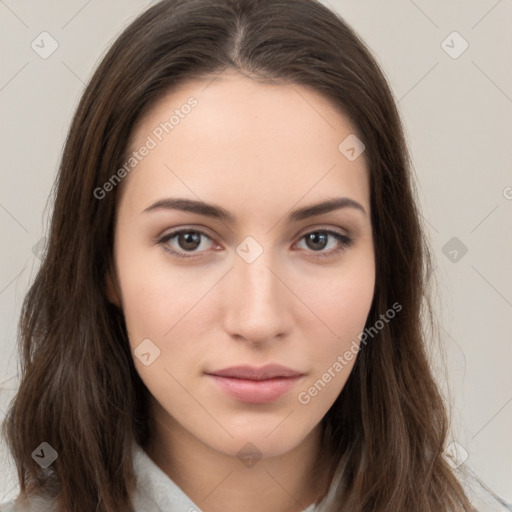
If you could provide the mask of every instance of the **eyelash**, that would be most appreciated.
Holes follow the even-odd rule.
[[[312,252],[315,258],[327,258],[339,253],[343,252],[349,248],[353,243],[353,239],[345,235],[343,235],[335,231],[326,229],[318,229],[306,233],[302,235],[299,241],[304,239],[308,235],[315,233],[319,233],[331,235],[334,238],[339,242],[338,247],[327,252],[311,250],[307,252]],[[162,246],[165,251],[181,259],[196,258],[198,253],[193,253],[189,255],[169,248],[167,244],[171,239],[183,233],[194,233],[203,235],[211,240],[211,237],[206,233],[198,229],[179,229],[156,239],[156,243]]]

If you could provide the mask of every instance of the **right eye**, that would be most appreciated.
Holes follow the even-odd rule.
[[[204,237],[211,241],[211,238],[205,233],[199,230],[193,229],[180,229],[166,234],[158,239],[158,243],[168,252],[179,258],[184,258],[195,257],[197,253],[204,252],[195,250],[202,246],[201,238]],[[175,244],[170,243],[174,240]]]

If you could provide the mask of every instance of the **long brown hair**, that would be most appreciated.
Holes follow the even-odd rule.
[[[395,301],[404,308],[359,352],[357,362],[338,399],[323,418],[325,450],[343,470],[332,512],[472,511],[458,481],[442,456],[448,424],[445,407],[431,371],[426,348],[425,326],[434,321],[428,293],[433,266],[416,201],[410,161],[397,108],[385,78],[370,51],[343,19],[316,0],[164,0],[151,7],[125,29],[101,62],[82,96],[68,135],[54,192],[54,207],[47,249],[40,269],[24,301],[19,328],[22,382],[1,430],[15,460],[22,494],[52,489],[60,509],[77,512],[133,510],[129,500],[135,483],[131,454],[132,441],[145,446],[150,435],[147,415],[148,391],[137,374],[131,356],[122,312],[107,301],[104,278],[111,267],[117,187],[100,199],[96,193],[122,165],[135,123],[165,94],[186,80],[213,77],[229,66],[257,80],[309,86],[323,95],[351,120],[364,144],[370,173],[372,223],[376,265],[376,287],[367,325],[374,325]],[[59,456],[46,471],[33,462],[31,453],[42,442],[50,443]]]

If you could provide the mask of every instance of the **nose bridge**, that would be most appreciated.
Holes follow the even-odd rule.
[[[276,275],[275,260],[270,249],[260,250],[256,253],[257,248],[253,241],[249,240],[245,246],[243,241],[237,249],[227,300],[226,327],[231,334],[242,336],[252,342],[263,341],[274,337],[281,333],[285,330],[287,300],[284,285]]]

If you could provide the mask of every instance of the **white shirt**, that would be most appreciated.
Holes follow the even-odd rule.
[[[133,505],[136,512],[202,512],[199,506],[195,503],[159,468],[139,445],[134,442],[133,453],[133,460],[137,483],[134,493]],[[499,512],[512,511],[512,506],[502,503],[480,485],[477,480],[473,480],[469,489],[466,481],[465,488],[477,512]],[[55,508],[53,503],[50,499],[43,497],[34,497],[22,504],[19,499],[0,505],[0,512],[52,512]],[[319,505],[312,504],[301,512],[328,512],[328,506],[335,492],[334,482],[328,493]],[[263,504],[261,509],[266,510]]]

